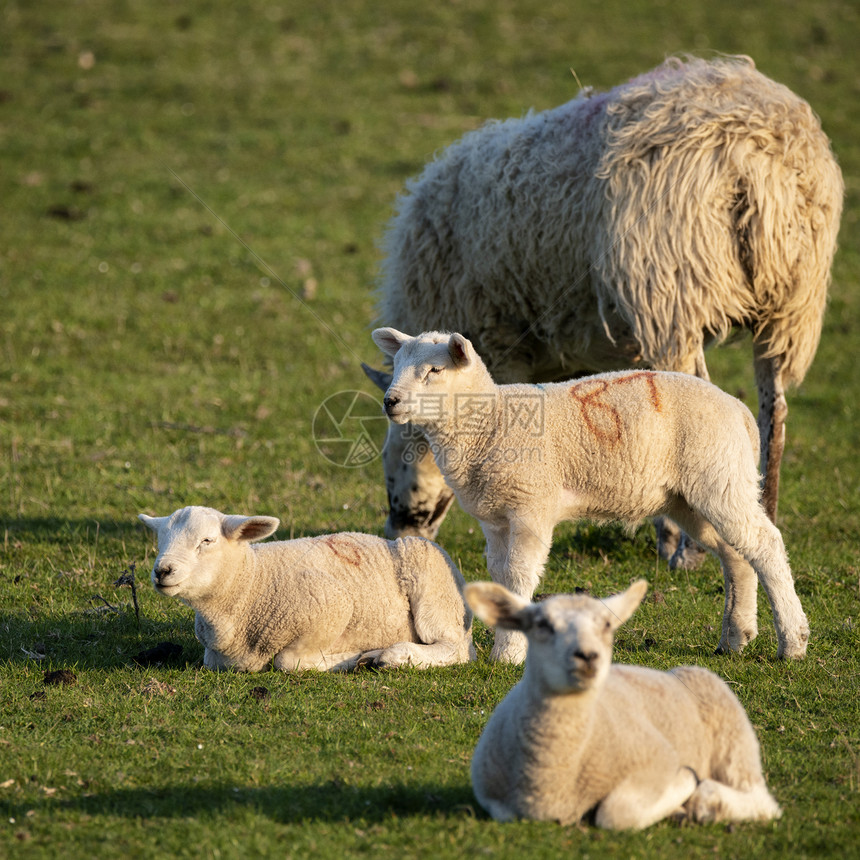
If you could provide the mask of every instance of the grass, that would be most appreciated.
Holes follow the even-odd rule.
[[[856,56],[860,13],[849,0],[720,3],[469,0],[432,4],[319,0],[312,4],[7,2],[0,10],[0,135],[3,230],[0,273],[0,852],[14,857],[134,857],[373,856],[412,857],[605,855],[679,857],[857,856],[860,769],[858,400],[860,155]],[[776,824],[677,828],[664,822],[637,836],[537,823],[495,824],[471,797],[467,763],[487,716],[521,671],[488,663],[489,632],[478,626],[479,662],[466,667],[347,676],[215,675],[203,670],[189,610],[157,596],[145,582],[154,547],[135,519],[139,510],[161,515],[189,502],[280,517],[282,537],[345,529],[380,532],[386,503],[379,462],[347,470],[322,458],[311,435],[314,415],[327,396],[354,389],[376,396],[357,364],[379,360],[370,338],[377,242],[399,189],[437,150],[485,120],[553,106],[575,95],[578,85],[610,86],[678,51],[750,53],[760,68],[810,100],[832,139],[846,178],[846,205],[826,326],[816,361],[801,389],[791,394],[780,520],[813,634],[808,659],[801,664],[778,664],[767,606],[761,606],[760,636],[742,657],[714,658],[723,591],[715,561],[692,573],[672,573],[655,557],[652,534],[578,524],[559,528],[544,587],[552,592],[586,585],[604,594],[646,575],[653,595],[618,635],[617,659],[663,668],[687,661],[709,666],[732,684],[758,728],[769,782],[786,813]],[[472,580],[485,577],[480,533],[472,519],[454,510],[439,537]],[[754,406],[748,342],[741,339],[711,353],[713,379]],[[164,640],[182,645],[182,656],[161,666],[139,667],[134,656]],[[112,584],[133,563],[140,583],[139,626],[128,590]],[[45,685],[46,672],[71,670],[74,684]]]

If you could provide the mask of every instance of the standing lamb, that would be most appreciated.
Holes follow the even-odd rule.
[[[177,598],[195,610],[195,633],[205,647],[204,664],[210,669],[264,670],[274,660],[274,667],[288,672],[301,669],[350,670],[363,663],[378,666],[441,666],[470,661],[476,656],[471,636],[471,613],[462,601],[463,577],[443,549],[421,537],[387,541],[368,534],[344,533],[256,545],[250,543],[270,536],[279,526],[278,518],[263,516],[227,516],[211,508],[191,506],[164,517],[138,516],[158,537],[158,551],[151,577],[157,592]]]
[[[500,382],[544,382],[637,365],[692,373],[708,379],[703,347],[738,327],[752,330],[765,509],[775,522],[787,407],[783,389],[802,381],[818,345],[842,205],[843,181],[828,141],[808,103],[758,72],[748,57],[726,57],[710,60],[672,58],[653,70],[605,93],[585,92],[556,109],[485,125],[443,151],[407,188],[383,242],[379,324],[413,332],[435,329],[465,332]],[[454,497],[440,479],[431,454],[411,427],[391,426],[383,455],[390,509],[385,535],[418,534],[433,539]],[[660,551],[670,559],[679,538],[675,529]],[[387,376],[366,368],[367,374],[385,390]],[[682,546],[672,566],[691,563]]]
[[[523,678],[495,709],[477,745],[472,762],[472,783],[478,801],[496,821],[523,818],[575,823],[592,810],[597,826],[614,829],[641,829],[675,813],[696,821],[769,820],[782,814],[765,785],[756,735],[741,704],[723,681],[708,670],[686,666],[662,672],[638,666],[611,664],[613,632],[634,613],[648,588],[641,579],[624,592],[600,601],[584,595],[558,595],[538,604],[529,604],[493,582],[466,585],[466,599],[478,618],[490,625],[521,631],[529,638],[528,656]]]
[[[374,342],[393,359],[393,380],[383,400],[387,416],[398,425],[410,421],[427,436],[438,466],[465,511],[479,520],[487,542],[487,563],[492,578],[523,598],[530,598],[543,572],[557,522],[588,517],[597,520],[617,519],[632,524],[646,517],[667,515],[721,560],[725,583],[725,606],[719,650],[739,650],[756,636],[756,573],[770,600],[779,641],[778,656],[800,658],[805,655],[809,629],[794,586],[782,537],[760,504],[756,423],[746,406],[707,381],[676,372],[632,371],[598,375],[566,383],[497,386],[470,342],[461,335],[430,332],[412,338],[389,327],[373,331]],[[520,634],[499,629],[492,654],[497,659],[520,663],[525,657],[525,640]]]

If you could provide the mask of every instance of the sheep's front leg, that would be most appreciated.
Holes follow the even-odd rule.
[[[523,519],[512,518],[506,526],[484,528],[487,539],[487,560],[492,579],[525,599],[530,600],[542,574],[551,547],[553,526]],[[502,662],[519,663],[525,660],[527,645],[525,636],[520,632],[497,628],[491,658]]]
[[[763,783],[758,784],[747,790],[736,789],[712,779],[706,779],[701,782],[685,805],[685,810],[691,819],[698,822],[761,820],[770,820],[781,816],[781,809]]]
[[[212,670],[218,671],[230,669],[234,667],[226,657],[219,652],[206,646],[204,653],[204,666]]]
[[[693,771],[686,767],[682,767],[668,778],[660,770],[632,773],[609,793],[597,808],[595,822],[600,828],[615,829],[643,829],[681,809],[697,788],[697,779]]]

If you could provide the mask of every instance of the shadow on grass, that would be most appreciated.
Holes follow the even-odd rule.
[[[193,621],[179,622],[175,620],[156,621],[142,616],[139,628],[133,610],[123,606],[116,611],[95,611],[103,607],[96,605],[91,609],[32,620],[25,611],[0,614],[0,655],[11,662],[53,669],[71,667],[82,669],[116,669],[129,665],[143,652],[152,649],[160,643],[169,642],[181,646],[181,652],[151,661],[150,666],[162,665],[174,668],[197,668],[202,657],[202,647],[198,645],[193,632]]]
[[[46,800],[18,807],[10,804],[7,808],[9,817],[23,819],[30,810],[55,818],[65,818],[70,815],[103,816],[147,819],[227,816],[248,811],[265,816],[281,823],[359,821],[377,823],[400,817],[438,815],[457,817],[483,815],[468,785],[449,787],[432,784],[397,784],[375,787],[349,786],[335,779],[319,785],[309,785],[256,788],[238,788],[227,785],[204,786],[188,784],[159,788],[123,789],[66,800]]]

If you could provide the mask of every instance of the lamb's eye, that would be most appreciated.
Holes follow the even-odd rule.
[[[443,368],[439,367],[432,367],[428,370],[430,374],[437,374],[442,372]]]
[[[543,632],[550,633],[554,630],[551,623],[546,617],[539,617],[535,623],[535,628]]]
[[[199,546],[202,548],[207,547],[215,543],[215,538],[203,538]]]

